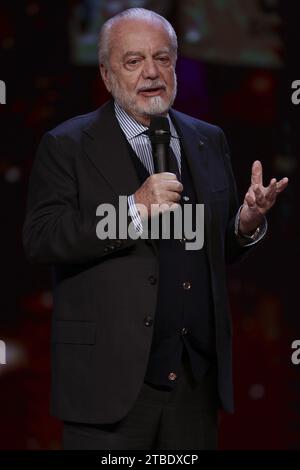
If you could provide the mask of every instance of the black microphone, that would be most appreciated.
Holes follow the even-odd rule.
[[[155,173],[158,173],[167,171],[167,161],[169,150],[171,136],[169,123],[168,118],[159,116],[155,116],[151,118],[149,130],[149,137],[151,142],[153,155],[154,167]]]

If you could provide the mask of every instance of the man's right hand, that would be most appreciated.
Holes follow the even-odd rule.
[[[140,188],[134,193],[135,203],[143,205],[138,207],[142,219],[164,212],[171,209],[174,209],[180,205],[178,203],[181,198],[181,193],[183,190],[183,185],[178,180],[175,174],[168,172],[163,172],[154,174],[148,177]],[[155,205],[164,205],[159,208],[151,205]],[[152,206],[152,213],[151,210],[151,206]]]

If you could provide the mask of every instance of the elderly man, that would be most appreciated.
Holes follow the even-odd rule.
[[[226,140],[221,129],[171,109],[176,95],[176,75],[177,39],[173,28],[163,17],[145,9],[128,9],[105,22],[100,34],[99,59],[102,78],[113,99],[94,112],[67,121],[45,135],[40,144],[30,180],[27,215],[23,233],[25,250],[33,262],[49,263],[53,266],[54,310],[52,325],[52,414],[64,421],[64,449],[214,449],[217,444],[217,417],[219,408],[233,410],[231,371],[231,332],[224,266],[244,256],[266,233],[265,215],[287,184],[287,177],[278,182],[273,178],[267,187],[263,187],[261,162],[255,161],[252,168],[251,185],[239,209]],[[152,218],[151,209],[156,204],[169,208],[203,204],[205,241],[201,250],[186,250],[187,238],[154,239],[142,237],[144,222]],[[152,116],[166,117],[170,125],[169,170],[155,173],[148,130]],[[99,208],[102,204],[110,204],[115,208],[118,220],[123,217],[127,225],[134,224],[138,237],[98,236]],[[118,202],[119,196],[126,196],[126,219]]]

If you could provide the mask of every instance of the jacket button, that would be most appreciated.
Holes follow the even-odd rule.
[[[155,276],[151,275],[148,277],[148,279],[151,285],[152,283],[152,285],[156,284],[157,280]]]
[[[190,281],[187,281],[183,282],[183,287],[185,290],[189,290],[191,287],[191,283]]]
[[[168,378],[171,382],[172,381],[176,380],[177,376],[177,374],[173,372],[170,372],[168,376]]]
[[[119,247],[124,243],[120,240],[116,240],[115,242],[115,246]]]
[[[150,316],[145,317],[144,321],[144,325],[147,326],[147,327],[152,325],[153,324],[153,320],[152,316],[148,315]]]
[[[104,249],[104,251],[106,254],[109,250],[109,248],[107,245]]]

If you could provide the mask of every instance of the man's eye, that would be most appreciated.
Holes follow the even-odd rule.
[[[128,60],[127,65],[135,65],[139,63],[139,59],[133,59],[129,61]]]
[[[163,63],[164,64],[168,63],[169,61],[169,57],[165,56],[161,56],[163,57],[158,57],[159,62]]]

